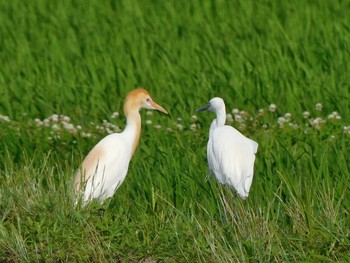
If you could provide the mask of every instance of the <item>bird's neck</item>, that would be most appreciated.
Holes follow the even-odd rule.
[[[216,127],[219,127],[225,125],[226,117],[226,112],[225,108],[224,108],[220,109],[220,110],[216,112],[216,119],[214,120],[216,123]]]
[[[124,132],[127,136],[127,139],[130,139],[130,142],[132,146],[131,151],[131,155],[132,157],[138,145],[141,131],[141,117],[138,110],[131,110],[133,111],[128,111],[124,114],[126,114],[126,127],[124,131]]]
[[[213,120],[210,127],[210,133],[216,129],[217,128],[225,125],[226,117],[226,113],[225,108],[222,109],[216,112],[216,119]]]

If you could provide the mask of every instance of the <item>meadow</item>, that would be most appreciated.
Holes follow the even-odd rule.
[[[265,1],[234,0],[204,1],[112,1],[102,0],[26,1],[15,0],[0,2],[0,206],[0,262],[297,262],[350,262],[350,159],[349,155],[350,137],[350,2],[341,0]],[[156,112],[142,111],[142,131],[140,144],[130,164],[128,175],[116,194],[103,204],[93,203],[86,207],[74,207],[72,193],[74,173],[89,150],[106,135],[124,129],[123,101],[128,91],[141,86],[149,90],[155,100],[170,112],[169,116]],[[241,200],[229,189],[208,176],[206,153],[209,127],[214,114],[205,112],[197,114],[195,110],[216,96],[224,98],[227,109],[227,123],[259,143],[253,184],[248,200]]]

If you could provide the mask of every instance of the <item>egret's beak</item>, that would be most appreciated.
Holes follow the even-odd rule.
[[[168,112],[162,107],[152,100],[150,103],[154,109],[158,110],[166,114],[168,114]]]
[[[209,110],[208,109],[210,106],[210,104],[208,104],[202,107],[197,109],[196,112],[200,112],[205,110]]]

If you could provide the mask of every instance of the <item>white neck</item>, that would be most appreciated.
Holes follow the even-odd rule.
[[[226,117],[226,111],[224,106],[223,108],[217,111],[216,112],[216,119],[213,120],[210,127],[210,134],[217,128],[225,125]]]
[[[136,149],[139,142],[140,135],[141,131],[141,117],[138,110],[131,110],[133,111],[128,111],[126,117],[127,118],[125,130],[122,132],[127,135],[126,139],[130,142],[132,148],[131,149],[131,156],[133,155]]]

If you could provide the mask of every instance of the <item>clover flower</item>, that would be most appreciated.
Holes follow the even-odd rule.
[[[277,108],[278,107],[274,104],[270,104],[269,107],[269,111],[271,112],[275,112]]]

